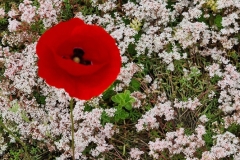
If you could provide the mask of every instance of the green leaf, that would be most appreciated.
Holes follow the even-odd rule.
[[[137,54],[137,51],[135,49],[135,45],[131,43],[128,45],[128,46],[127,50],[129,54],[133,56]]]
[[[132,107],[131,103],[127,103],[125,106],[126,109],[130,111],[131,109],[132,111]]]
[[[124,120],[128,118],[129,118],[129,113],[120,107],[118,106],[116,107],[117,111],[115,113],[114,118],[115,122],[118,122],[120,120]]]
[[[128,110],[131,110],[132,108],[132,103],[135,101],[134,98],[132,98],[130,94],[131,92],[128,90],[127,89],[124,93],[120,93],[116,95],[111,98],[113,102],[117,103],[119,107],[124,107]]]
[[[133,78],[130,83],[130,85],[134,91],[138,91],[139,90],[141,85],[140,82]]]
[[[224,28],[222,26],[222,16],[221,15],[217,15],[214,20],[214,24],[220,29]]]

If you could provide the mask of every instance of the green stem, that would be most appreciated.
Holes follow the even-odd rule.
[[[4,130],[6,130],[13,138],[14,136],[14,139],[20,143],[23,147],[25,152],[25,155],[28,160],[32,160],[31,159],[28,154],[26,145],[24,143],[21,139],[14,135],[11,130],[8,129],[2,121],[1,119],[0,121],[0,126],[4,128]]]
[[[70,113],[71,123],[71,127],[72,141],[71,145],[72,151],[72,155],[73,153],[72,159],[75,160],[75,155],[74,157],[75,153],[74,138],[74,127],[73,112],[73,98],[71,98],[70,103]]]

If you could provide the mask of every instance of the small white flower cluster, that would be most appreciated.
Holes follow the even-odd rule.
[[[57,17],[60,12],[61,7],[62,3],[62,0],[54,0],[48,1],[38,0],[40,6],[38,9],[37,7],[32,5],[32,1],[26,0],[24,0],[22,4],[21,2],[19,5],[18,10],[12,8],[8,13],[8,16],[11,17],[7,20],[9,21],[8,30],[11,32],[15,32],[21,24],[23,22],[25,22],[31,24],[37,21],[41,18],[43,21],[44,27],[47,28],[52,26],[52,25],[57,23]],[[20,18],[18,18],[19,16],[20,14]]]
[[[209,120],[206,115],[201,115],[203,116],[199,117],[199,121],[203,123],[205,123],[209,121]]]
[[[217,9],[222,9],[226,8],[235,7],[240,8],[240,2],[237,0],[218,0],[216,1],[217,5]]]
[[[35,21],[34,19],[37,7],[35,6],[30,5],[32,4],[32,1],[26,0],[24,0],[22,4],[21,2],[19,5],[19,10],[21,15],[20,19],[22,20],[20,21],[24,21],[28,23],[31,23]]]
[[[177,46],[173,45],[172,51],[170,52],[165,51],[161,52],[158,54],[159,58],[161,58],[163,62],[167,64],[168,66],[167,65],[167,70],[174,71],[174,67],[173,60],[177,60],[184,59],[187,57],[186,53],[185,53],[181,56],[179,52],[180,47],[179,49]]]
[[[75,151],[78,156],[80,156],[86,147],[92,142],[96,144],[97,146],[96,148],[91,150],[91,152],[92,156],[96,157],[97,156],[102,152],[112,149],[112,146],[107,144],[106,140],[104,139],[109,138],[111,138],[113,135],[115,131],[113,129],[113,124],[109,123],[105,124],[105,126],[101,126],[101,117],[103,110],[104,109],[94,109],[90,112],[83,112],[84,106],[82,101],[76,103],[74,110],[74,117],[75,121],[77,121],[81,120],[82,122],[75,126],[77,130],[75,133],[75,139],[76,151]],[[105,111],[109,112],[109,109]]]
[[[2,134],[0,134],[0,156],[5,152],[7,148],[7,143],[3,140],[5,140]]]
[[[29,42],[30,40],[31,42],[34,36],[32,33],[29,33],[25,31],[24,31],[20,33],[13,32],[13,33],[9,35],[5,34],[4,33],[2,40],[3,45],[7,45],[7,44],[12,47],[15,46],[20,46],[21,44],[25,44],[23,43],[27,41]]]
[[[22,61],[22,65],[20,67],[21,69],[16,73],[15,73],[13,81],[13,86],[19,90],[26,93],[30,94],[32,91],[32,89],[35,85],[36,87],[36,81],[37,77],[36,72],[38,67],[35,64],[37,57],[35,51],[36,43],[35,43],[31,45],[28,45],[26,49],[21,53],[23,57]],[[25,79],[26,77],[27,79],[27,80]]]
[[[206,67],[206,71],[207,69],[209,71],[209,75],[210,77],[214,77],[215,75],[219,77],[222,77],[222,73],[220,67],[220,65],[216,63],[213,63],[213,64]]]
[[[115,4],[116,0],[110,0],[106,1],[106,2],[102,4],[98,4],[94,3],[96,4],[92,6],[97,6],[99,10],[100,10],[104,12],[108,12],[113,10],[118,6]]]
[[[205,127],[199,124],[195,130],[196,134],[186,135],[184,133],[184,128],[179,128],[177,131],[173,132],[167,132],[166,134],[166,138],[161,140],[158,138],[156,138],[155,142],[151,141],[149,143],[149,148],[150,150],[149,155],[156,159],[159,159],[162,151],[165,149],[168,149],[170,153],[170,154],[174,155],[175,154],[179,154],[182,152],[185,156],[185,158],[193,158],[195,153],[197,149],[198,148],[202,147],[205,143],[202,137],[205,133]]]
[[[240,141],[238,137],[237,137],[233,134],[227,131],[223,134],[219,134],[215,136],[213,136],[213,139],[216,139],[215,144],[211,149],[210,151],[206,151],[202,153],[202,158],[201,160],[211,159],[214,160],[221,159],[233,155],[234,158],[232,158],[236,160],[239,158],[240,148]]]
[[[150,83],[152,82],[152,78],[148,75],[146,75],[144,79],[145,82]]]
[[[144,129],[148,130],[156,128],[156,129],[159,128],[159,124],[156,117],[160,117],[165,116],[165,120],[168,121],[172,119],[174,119],[174,111],[172,107],[171,108],[172,103],[169,101],[164,102],[166,103],[157,103],[153,108],[148,111],[143,115],[142,114],[142,118],[138,120],[138,123],[134,126],[136,127],[138,132],[144,130]]]
[[[140,157],[144,152],[139,150],[138,148],[131,148],[130,155],[132,159],[137,160],[141,159],[141,157]]]
[[[221,88],[220,96],[218,100],[218,102],[222,105],[219,105],[219,109],[221,109],[227,116],[223,118],[225,122],[225,126],[226,128],[232,124],[234,123],[239,124],[240,124],[240,104],[240,89],[239,91],[240,85],[240,74],[236,69],[236,67],[230,64],[229,64],[224,67],[225,72],[223,74],[223,79],[218,82],[218,84]]]
[[[157,53],[163,49],[166,45],[170,43],[170,41],[173,45],[175,44],[171,42],[174,39],[173,38],[171,33],[173,28],[167,27],[163,29],[162,28],[163,32],[159,33],[160,28],[158,27],[148,26],[150,25],[146,23],[145,25],[144,23],[143,30],[147,33],[142,35],[137,43],[136,47],[137,55],[138,56],[139,56],[146,53],[146,49],[148,53],[147,56],[150,57],[153,52],[155,52]],[[168,54],[164,54],[162,57],[167,56],[168,56]],[[177,49],[173,51],[175,51],[178,49],[176,48]],[[161,57],[159,54],[160,57],[161,59]]]
[[[172,105],[176,108],[180,108],[194,110],[199,106],[201,106],[201,103],[200,103],[198,98],[195,97],[193,100],[191,98],[187,99],[189,100],[185,102],[183,101],[179,101],[176,99],[175,98],[174,105]]]
[[[13,18],[17,18],[15,17],[19,15],[19,11],[14,10],[16,9],[11,8],[11,9],[8,13],[8,15],[9,17],[15,19]]]
[[[6,105],[2,107],[5,107],[0,109],[4,112],[3,113],[2,115],[3,119],[14,122],[19,123],[24,123],[24,121],[21,115],[22,109],[20,107],[20,102],[16,100],[14,100],[8,103],[10,104],[7,107]]]
[[[40,5],[40,6],[37,11],[37,13],[43,21],[44,27],[47,28],[58,22],[57,17],[60,11],[61,6],[62,4],[62,0],[50,0],[46,1],[42,0],[38,0]]]
[[[125,67],[121,67],[120,73],[117,78],[117,79],[121,81],[123,83],[119,83],[115,88],[116,91],[120,91],[124,88],[123,87],[129,86],[130,83],[133,76],[136,72],[140,71],[140,67],[138,67],[135,63],[131,62],[133,63],[127,63]]]
[[[138,91],[134,91],[136,92],[131,93],[131,95],[135,100],[136,101],[132,104],[133,108],[139,108],[143,105],[142,104],[141,100],[144,100],[146,97],[146,95]]]
[[[8,29],[11,33],[12,32],[16,31],[19,26],[21,23],[15,19],[11,20],[12,19],[8,19],[8,24],[9,22]]]
[[[5,12],[4,8],[0,8],[0,19],[4,17],[6,13]]]
[[[239,18],[238,14],[240,13],[233,12],[235,13],[229,14],[225,17],[222,18],[222,22],[221,22],[223,27],[225,27],[220,31],[223,35],[227,35],[228,36],[235,33],[238,33],[239,29],[240,30],[238,22],[235,20],[239,19]]]
[[[136,19],[141,20],[145,20],[148,22],[152,21],[156,21],[156,24],[160,26],[161,25],[167,26],[166,25],[168,21],[169,23],[171,13],[169,9],[166,8],[167,3],[164,1],[146,0],[142,0],[138,3],[140,4],[134,4],[134,3],[129,1],[125,4],[123,5],[123,9],[126,13],[125,12],[126,16],[138,18]]]
[[[5,56],[5,63],[6,69],[4,73],[4,77],[5,76],[12,80],[13,82],[12,86],[13,86],[23,92],[30,94],[32,91],[32,87],[36,85],[36,81],[37,75],[36,76],[37,67],[35,64],[37,58],[35,53],[35,49],[36,43],[33,44],[28,46],[27,47],[23,52],[24,53],[16,53],[9,56]],[[27,81],[26,79],[27,77]]]
[[[115,108],[109,108],[111,109],[106,109],[104,110],[109,117],[114,117],[114,113],[118,110]]]
[[[209,32],[208,27],[205,23],[201,22],[191,22],[185,19],[180,23],[179,23],[177,27],[176,28],[174,39],[178,41],[182,46],[183,49],[188,48],[186,47],[192,46],[200,42],[200,46],[205,46],[208,44],[210,37],[210,30]],[[203,39],[202,41],[200,40]]]

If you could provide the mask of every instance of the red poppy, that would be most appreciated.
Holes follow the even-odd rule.
[[[87,100],[104,92],[116,79],[120,71],[121,63],[120,53],[114,39],[101,27],[94,25],[88,25],[78,18],[74,18],[68,21],[60,23],[46,31],[40,38],[36,47],[36,51],[39,59],[38,64],[38,74],[50,85],[59,88],[63,88],[68,92],[71,97],[75,97],[80,99]]]

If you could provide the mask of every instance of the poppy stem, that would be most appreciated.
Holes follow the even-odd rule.
[[[74,127],[73,112],[73,98],[71,98],[70,103],[70,112],[71,124],[71,128],[72,142],[71,141],[72,155],[73,153],[72,159],[75,160],[75,152],[74,137]]]

